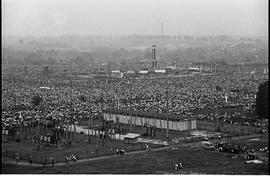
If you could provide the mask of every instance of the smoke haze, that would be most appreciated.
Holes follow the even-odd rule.
[[[268,0],[71,0],[2,0],[2,30],[3,36],[47,36],[70,35],[126,35],[135,34],[158,35],[161,33],[160,24],[164,22],[164,34],[174,35],[236,35],[259,36],[268,35]]]

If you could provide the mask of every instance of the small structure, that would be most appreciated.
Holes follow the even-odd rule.
[[[115,70],[111,71],[111,76],[117,78],[122,78],[123,77],[123,73],[118,70]]]
[[[200,71],[200,68],[196,67],[190,67],[186,69],[189,71],[194,72],[195,72],[198,71],[196,72]]]
[[[166,70],[155,70],[154,72],[157,74],[165,74],[166,72]]]
[[[141,70],[140,69],[139,74],[148,74],[148,71],[146,70]]]
[[[135,74],[135,71],[127,71],[127,74]]]
[[[124,138],[124,142],[126,143],[133,144],[138,143],[138,138],[140,135],[141,134],[129,133],[125,135]]]
[[[40,87],[40,89],[48,90],[52,89],[49,87]]]

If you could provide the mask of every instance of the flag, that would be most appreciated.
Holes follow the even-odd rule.
[[[21,121],[22,123],[24,120],[24,119],[20,111],[19,113],[19,118]]]
[[[216,91],[222,91],[223,90],[222,87],[221,87],[217,85],[216,87]]]
[[[226,93],[225,96],[225,102],[228,103],[228,97]]]

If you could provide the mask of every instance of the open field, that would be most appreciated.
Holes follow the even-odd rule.
[[[232,156],[229,154],[217,152],[205,151],[201,149],[197,149],[185,147],[182,147],[175,150],[149,152],[141,154],[116,157],[108,159],[77,164],[54,167],[39,167],[19,166],[3,164],[2,167],[3,168],[2,173],[31,173],[35,174],[40,173],[49,173],[60,174],[69,173],[74,174],[85,173],[116,174],[161,174],[159,173],[175,174],[179,173],[173,170],[174,164],[180,161],[183,162],[184,169],[179,171],[182,173],[191,174],[268,174],[268,167],[266,164],[254,165],[244,165],[244,158],[232,159]]]
[[[97,152],[97,137],[91,136],[91,144],[88,143],[88,136],[80,134],[75,134],[74,139],[72,145],[68,147],[64,146],[60,149],[53,148],[51,149],[46,149],[37,151],[36,148],[37,144],[31,143],[28,139],[21,142],[17,142],[13,141],[6,143],[2,143],[2,156],[6,156],[11,158],[15,158],[18,151],[20,158],[27,161],[30,155],[33,157],[33,163],[42,163],[45,158],[53,157],[56,162],[63,162],[65,157],[65,156],[73,154],[79,159],[88,158],[92,158],[107,155],[111,155],[115,154],[117,149],[124,149],[125,151],[144,150],[146,146],[142,143],[134,144],[127,144],[122,141],[118,140],[109,140],[109,144],[106,140],[100,140],[100,144]],[[161,146],[159,145],[147,144],[153,148]]]
[[[195,146],[175,146],[174,148],[157,151],[148,152],[133,154],[129,154],[122,156],[112,156],[111,158],[85,162],[86,163],[78,163],[67,165],[51,167],[41,167],[19,166],[8,164],[2,164],[2,173],[26,173],[30,174],[47,173],[61,174],[68,173],[75,174],[86,173],[96,174],[94,173],[107,174],[175,174],[179,173],[188,174],[237,174],[241,175],[250,174],[262,174],[264,175],[269,174],[267,163],[259,164],[250,164],[246,165],[244,156],[237,158],[231,158],[235,155],[216,151],[210,151],[204,150],[198,145]],[[255,149],[268,146],[268,140],[266,136],[258,138],[261,140],[243,139],[234,141],[234,143],[239,143],[247,145],[249,149],[255,148]],[[182,162],[184,167],[181,171],[174,171],[174,164],[178,162]]]

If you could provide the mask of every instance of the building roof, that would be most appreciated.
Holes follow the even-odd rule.
[[[115,73],[122,73],[118,70],[113,70],[110,72]]]
[[[158,113],[160,114],[148,112],[142,111],[132,111],[128,110],[114,109],[107,109],[102,112],[107,113],[123,115],[129,115],[131,114],[140,117],[151,118],[155,119],[154,118],[165,120],[166,120],[168,116],[168,120],[174,121],[185,120],[190,120],[195,118],[193,118],[180,115],[168,114],[164,114]]]
[[[196,67],[189,67],[188,70],[200,70],[200,68]]]
[[[166,70],[155,70],[155,73],[166,73]]]
[[[50,90],[50,87],[40,87],[40,89],[45,89]]]
[[[125,138],[129,138],[134,139],[140,136],[140,134],[130,133],[127,134],[123,137]]]
[[[138,72],[142,74],[147,74],[149,72],[146,70],[142,70]]]

